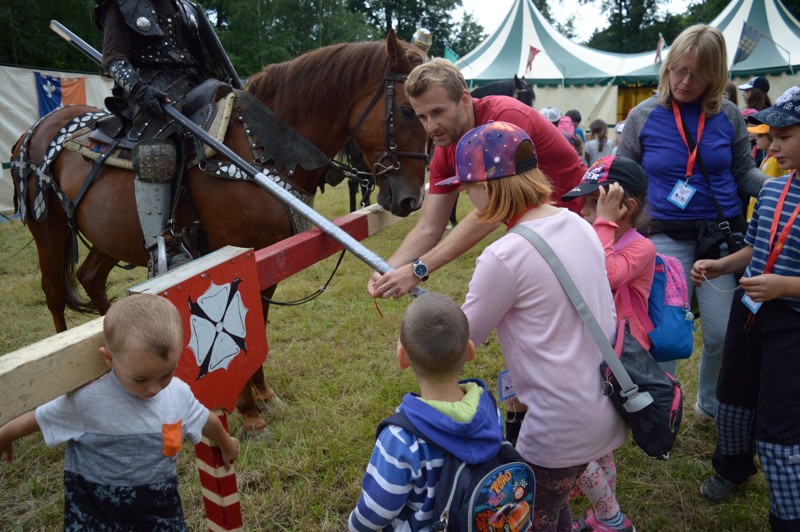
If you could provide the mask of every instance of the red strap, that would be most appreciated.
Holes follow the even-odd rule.
[[[800,201],[796,206],[775,243],[775,238],[786,198],[791,187],[791,183],[795,176],[796,172],[793,172],[788,178],[777,203],[770,230],[770,252],[763,273],[768,275],[778,258],[787,239],[794,222],[800,213]]]
[[[688,141],[684,130],[682,118],[677,102],[673,99],[672,102],[672,106],[673,112],[679,133],[689,152],[689,156],[687,160],[686,171],[686,181],[688,182],[692,175],[697,155],[698,148],[700,143],[704,128],[706,118],[702,110],[698,122],[697,137],[694,150],[690,150]]]

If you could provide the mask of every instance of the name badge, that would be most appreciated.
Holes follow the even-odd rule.
[[[754,302],[746,293],[741,300],[744,305],[754,314],[756,314],[764,302]]]
[[[513,383],[508,369],[501,371],[498,375],[498,390],[499,400],[502,402],[507,401],[516,396]]]
[[[672,190],[668,199],[673,204],[682,209],[686,208],[695,193],[698,190],[684,181],[678,181]]]

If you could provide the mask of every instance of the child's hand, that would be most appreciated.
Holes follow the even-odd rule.
[[[628,211],[628,207],[624,203],[625,190],[617,183],[612,183],[607,190],[602,186],[598,189],[599,195],[597,206],[597,217],[602,218],[610,222],[616,223],[623,218]]]
[[[748,296],[755,302],[763,302],[772,300],[782,296],[784,293],[784,285],[785,277],[780,275],[769,274],[746,278],[744,277],[740,279],[740,285]]]
[[[238,440],[234,437],[230,437],[228,443],[225,447],[220,447],[222,454],[222,459],[225,466],[226,470],[230,470],[239,453],[239,444]]]
[[[718,260],[707,259],[703,259],[695,262],[690,273],[690,278],[696,287],[700,287],[704,280],[709,280],[720,276],[723,272]]]

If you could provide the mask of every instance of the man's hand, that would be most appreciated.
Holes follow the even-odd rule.
[[[370,295],[376,298],[398,298],[404,296],[421,281],[414,275],[411,264],[407,264],[382,275],[378,272],[373,272],[368,285],[367,290]]]
[[[143,84],[134,91],[133,96],[140,110],[145,112],[153,116],[162,116],[164,112],[162,107],[162,103],[169,103],[170,101],[166,93],[147,84]]]

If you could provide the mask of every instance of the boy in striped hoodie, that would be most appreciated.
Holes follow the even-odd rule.
[[[350,531],[382,530],[428,531],[435,519],[433,512],[437,484],[445,461],[445,451],[468,463],[482,463],[498,453],[503,437],[499,416],[484,382],[474,379],[459,381],[458,377],[465,363],[475,358],[475,346],[469,339],[469,324],[462,310],[449,298],[440,294],[427,293],[414,300],[405,312],[397,348],[397,359],[401,368],[411,368],[419,382],[420,394],[409,393],[404,396],[398,410],[402,410],[412,424],[429,437],[430,442],[394,425],[388,425],[378,435],[362,484],[362,493],[349,519]]]

